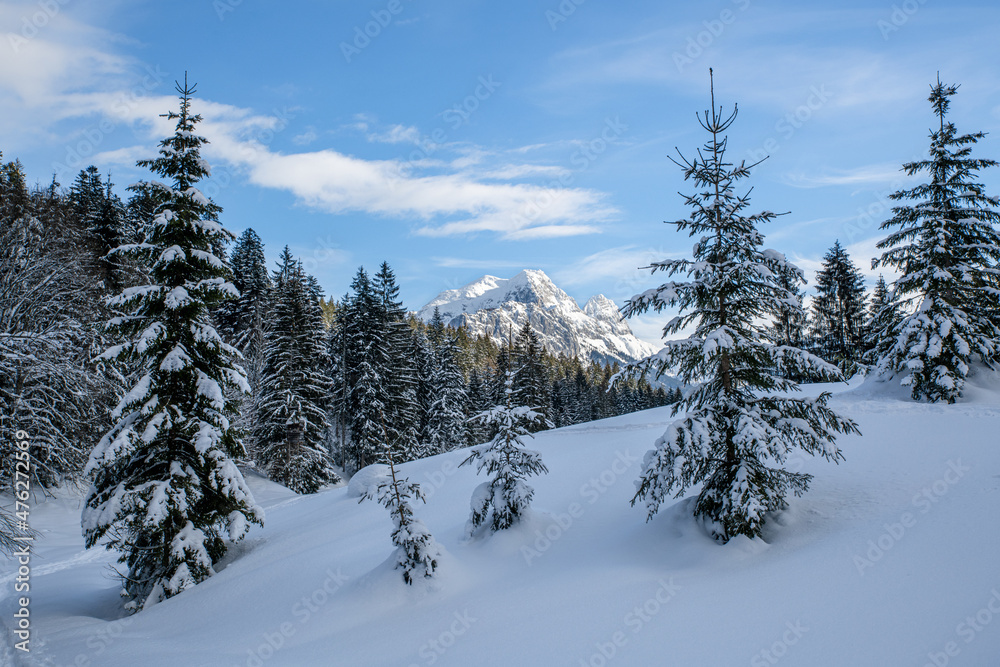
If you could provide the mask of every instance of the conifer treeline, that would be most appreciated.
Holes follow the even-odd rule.
[[[297,481],[301,466],[319,471],[317,459],[306,451],[326,452],[335,464],[351,473],[371,463],[387,463],[386,440],[397,463],[486,442],[496,435],[489,428],[471,421],[471,417],[502,401],[507,370],[513,370],[517,394],[558,427],[658,406],[679,399],[680,391],[653,387],[642,379],[611,385],[617,367],[547,353],[528,323],[517,332],[511,345],[502,347],[488,337],[471,337],[466,330],[447,326],[438,312],[429,323],[420,322],[403,308],[395,275],[385,262],[372,277],[363,267],[357,271],[348,293],[338,300],[327,300],[285,248],[278,272],[268,281],[259,237],[249,229],[238,240],[233,250],[234,282],[238,288],[261,296],[229,302],[222,316],[224,334],[243,350],[254,391],[241,413],[254,435],[250,454],[271,477],[303,492],[316,488]],[[290,382],[278,370],[279,358],[301,367],[299,378]],[[302,286],[295,295],[282,288],[282,276],[293,272]],[[307,292],[313,298],[307,314],[301,302]],[[288,310],[298,309],[296,324],[289,320]],[[272,450],[285,452],[282,458],[267,454]]]
[[[637,381],[607,389],[617,368],[546,353],[529,327],[517,333],[512,349],[447,326],[438,318],[426,324],[409,315],[399,300],[397,279],[386,263],[372,276],[360,268],[345,297],[330,300],[286,248],[275,267],[268,269],[261,238],[249,228],[229,247],[215,239],[214,254],[229,266],[239,297],[216,304],[209,314],[225,341],[240,351],[251,394],[229,396],[240,405],[233,422],[243,434],[250,460],[271,478],[304,493],[338,479],[333,464],[350,472],[386,457],[381,448],[384,427],[400,462],[487,441],[495,434],[468,418],[501,401],[505,370],[514,367],[529,399],[558,427],[666,404],[680,395]],[[130,187],[127,202],[114,193],[112,181],[93,166],[83,169],[67,189],[54,180],[46,187],[29,187],[20,162],[0,163],[0,438],[11,444],[16,424],[32,424],[33,483],[43,488],[80,478],[91,448],[110,427],[109,414],[135,380],[126,365],[93,361],[117,340],[105,325],[115,314],[106,302],[126,289],[149,283],[150,263],[118,248],[137,247],[148,240],[165,192],[146,182]],[[4,456],[0,468],[11,472],[14,457]]]

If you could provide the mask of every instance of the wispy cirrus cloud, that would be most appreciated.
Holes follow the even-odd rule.
[[[421,134],[418,128],[411,126],[407,126],[395,124],[382,131],[367,134],[367,138],[370,142],[377,143],[397,144],[400,143],[416,143],[421,139]]]
[[[873,165],[865,165],[850,169],[838,169],[828,168],[818,173],[811,173],[797,172],[786,174],[783,180],[787,185],[800,188],[813,188],[833,186],[861,186],[874,187],[900,182],[908,178],[901,169],[901,165],[885,163]]]
[[[595,96],[612,94],[621,85],[665,86],[677,90],[703,90],[708,67],[715,65],[717,89],[743,104],[782,111],[799,106],[811,85],[825,85],[833,93],[827,103],[832,108],[853,109],[905,104],[919,105],[912,92],[927,82],[929,60],[942,70],[955,71],[962,63],[992,68],[971,50],[954,50],[944,54],[919,44],[905,46],[907,57],[887,52],[877,24],[892,10],[886,7],[835,8],[805,5],[782,8],[780,21],[761,4],[741,1],[724,8],[732,13],[726,23],[719,22],[720,9],[692,5],[674,13],[667,27],[634,31],[612,39],[566,48],[549,60],[547,76],[532,92],[554,104],[566,104],[566,95],[577,95],[584,86]],[[921,19],[962,31],[969,40],[989,40],[1000,13],[996,7],[951,7],[927,5],[921,8]],[[714,34],[707,26],[714,21]],[[805,33],[813,38],[804,42]]]

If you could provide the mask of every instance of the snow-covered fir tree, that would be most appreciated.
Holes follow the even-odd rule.
[[[991,368],[1000,345],[1000,237],[995,226],[1000,220],[998,197],[987,195],[977,176],[980,170],[998,165],[995,160],[972,157],[972,149],[985,133],[958,134],[954,124],[946,121],[951,96],[955,95],[959,86],[942,84],[939,78],[928,96],[939,124],[930,134],[929,158],[902,165],[906,175],[926,174],[928,181],[889,196],[902,204],[893,208],[893,217],[882,224],[881,229],[894,230],[876,246],[885,251],[872,265],[892,267],[902,273],[892,287],[893,304],[906,314],[898,321],[889,320],[877,334],[876,369],[884,377],[900,376],[900,384],[909,387],[914,400],[945,401],[951,403],[959,398],[976,359]]]
[[[255,434],[257,462],[268,477],[299,493],[314,493],[326,484],[339,482],[340,478],[334,469],[326,445],[328,426],[327,413],[331,395],[331,379],[327,374],[329,364],[326,331],[318,301],[308,284],[301,264],[294,259],[286,246],[280,258],[281,263],[275,279],[274,301],[266,332],[263,356],[264,364],[260,383]]]
[[[467,386],[467,415],[473,415],[480,414],[491,406],[488,383],[484,381],[483,376],[479,371],[474,369],[470,375],[469,382]],[[466,424],[466,444],[470,446],[481,444],[491,439],[492,435],[490,427],[470,418]]]
[[[778,311],[773,317],[771,326],[767,331],[767,338],[772,344],[798,347],[803,347],[806,339],[806,327],[808,319],[803,309],[804,291],[800,288],[806,281],[801,270],[788,264],[776,274],[776,281],[779,287],[787,292],[791,297],[778,301]]]
[[[267,269],[262,242],[254,230],[249,228],[243,232],[234,245],[230,260],[234,285],[240,293],[239,297],[223,303],[217,310],[220,332],[225,340],[238,349],[243,356],[243,366],[251,391],[248,396],[238,392],[234,397],[238,403],[238,415],[234,423],[244,431],[252,430],[257,422],[257,401],[260,395],[260,386],[264,363],[265,331],[269,317],[273,285]],[[250,451],[251,456],[256,455],[257,451]]]
[[[437,350],[433,353],[432,372],[430,380],[431,401],[427,416],[426,441],[431,447],[430,455],[448,451],[464,446],[466,437],[465,428],[468,399],[465,382],[457,363],[458,347],[453,337],[446,334]]]
[[[412,504],[413,500],[427,501],[418,483],[410,482],[408,478],[398,479],[390,445],[384,442],[383,448],[390,472],[390,477],[368,488],[359,502],[370,499],[378,502],[389,510],[394,524],[392,540],[396,547],[395,568],[403,570],[403,579],[406,584],[411,585],[420,580],[434,578],[442,551],[423,522],[414,515]]]
[[[141,181],[130,185],[126,188],[131,194],[125,207],[125,218],[123,240],[125,244],[141,243],[150,231],[151,221],[155,219],[158,211],[165,201],[165,195],[163,191],[156,188],[149,182]]]
[[[372,280],[372,285],[378,296],[378,311],[381,328],[381,335],[386,347],[386,365],[381,371],[386,382],[386,409],[384,415],[387,432],[397,461],[403,462],[415,459],[420,453],[420,402],[416,395],[418,381],[412,330],[406,321],[406,313],[399,298],[399,290],[394,273],[387,263],[383,262]]]
[[[102,296],[115,293],[123,287],[122,258],[108,254],[115,248],[124,242],[125,206],[113,192],[110,177],[104,182],[96,166],[91,165],[79,173],[70,188],[69,197],[76,223],[84,232],[80,240],[89,253],[88,259],[96,280],[103,282]]]
[[[492,400],[492,405],[503,405],[507,399],[507,382],[509,378],[509,374],[515,370],[512,360],[512,356],[510,345],[502,345],[496,355],[494,364],[491,368],[491,375],[489,383],[489,389]]]
[[[535,490],[524,481],[527,477],[549,472],[538,452],[524,448],[522,439],[526,436],[531,437],[531,427],[540,422],[544,427],[552,427],[543,415],[529,406],[515,405],[514,372],[508,369],[506,377],[503,403],[476,415],[473,419],[492,428],[497,433],[490,442],[470,448],[469,456],[461,462],[460,466],[475,464],[478,474],[484,471],[492,478],[480,484],[474,491],[470,502],[471,512],[468,527],[471,536],[483,525],[493,532],[511,528],[528,509]]]
[[[821,268],[816,277],[816,295],[812,302],[813,320],[813,334],[818,355],[837,366],[846,375],[856,369],[863,343],[866,314],[865,303],[866,298],[863,276],[837,240],[826,254]]]
[[[777,215],[768,211],[746,216],[749,194],[738,195],[734,189],[737,182],[750,176],[752,165],[727,163],[725,134],[737,116],[736,109],[728,116],[715,106],[713,87],[711,109],[698,119],[710,136],[694,160],[679,156],[686,180],[691,179],[699,191],[683,197],[692,210],[690,218],[672,223],[696,238],[692,259],[673,259],[651,264],[653,272],[688,276],[689,282],[668,282],[631,298],[623,309],[626,316],[677,307],[681,312],[664,327],[665,338],[693,324],[694,332],[685,340],[667,340],[663,351],[638,365],[637,372],[653,368],[661,374],[670,369],[692,389],[673,411],[685,415],[671,425],[646,456],[633,503],[644,502],[650,519],[670,496],[680,497],[692,486],[701,485],[693,510],[713,536],[724,542],[737,535],[758,536],[769,511],[785,508],[787,492],[800,494],[807,489],[810,475],[787,471],[780,466],[795,448],[835,461],[843,457],[834,442],[835,433],[857,432],[856,424],[827,408],[828,392],[812,399],[788,396],[798,388],[788,375],[808,374],[827,379],[840,379],[839,370],[801,349],[766,342],[764,321],[792,304],[795,294],[781,287],[777,277],[791,266],[780,252],[761,249],[763,238],[757,228]]]
[[[437,448],[429,426],[431,407],[435,401],[434,390],[435,378],[437,371],[437,361],[433,347],[427,335],[427,331],[418,324],[414,331],[413,342],[413,351],[416,373],[416,396],[418,401],[420,437],[420,446],[416,458],[421,458],[435,453]]]
[[[398,296],[399,289],[391,268],[383,262],[378,273],[371,279],[361,266],[352,283],[352,292],[338,307],[331,339],[336,379],[334,408],[341,435],[341,457],[346,465],[356,470],[374,462],[385,462],[381,446],[383,425],[396,461],[407,461],[422,455],[421,432],[423,413],[417,392],[420,380],[418,365],[420,350]]]
[[[440,309],[436,306],[433,312],[432,317],[427,326],[427,337],[431,344],[435,348],[440,347],[444,341],[446,333],[446,328],[442,315],[441,317]]]
[[[873,290],[868,309],[868,319],[865,328],[864,350],[862,358],[866,364],[872,365],[877,363],[877,354],[879,338],[884,331],[892,330],[898,323],[901,317],[900,307],[894,301],[890,290],[882,274],[880,274]]]
[[[593,407],[595,403],[594,391],[588,381],[582,365],[577,359],[577,364],[573,374],[570,401],[567,406],[570,411],[571,423],[579,423],[590,421],[593,417]]]
[[[104,203],[104,194],[105,190],[102,178],[97,167],[92,165],[80,171],[69,190],[69,200],[79,224],[86,230],[95,232],[95,235],[104,236],[100,231],[112,232],[105,238],[100,238],[108,245],[106,252],[117,246],[113,230],[101,230],[100,218]]]
[[[263,244],[260,238],[253,229],[247,228],[235,242],[230,259],[234,285],[240,293],[240,297],[226,302],[220,310],[220,327],[244,356],[247,367],[252,365],[255,360],[259,360],[264,344],[264,330],[268,317],[268,309],[273,285],[267,270]]]
[[[383,447],[382,424],[390,402],[386,370],[390,362],[379,297],[364,269],[360,268],[351,285],[353,293],[345,308],[346,359],[348,394],[346,404],[349,427],[348,450],[345,454],[351,467],[356,471],[374,462],[386,462]]]
[[[113,191],[113,184],[109,176],[105,183],[105,191],[97,225],[90,230],[98,245],[100,266],[104,273],[104,280],[108,294],[115,294],[129,283],[134,270],[129,264],[110,252],[116,247],[126,242],[125,234],[126,209],[123,202]]]
[[[220,208],[195,187],[210,171],[199,150],[208,141],[194,132],[201,116],[191,114],[191,96],[196,90],[186,84],[177,86],[181,109],[166,116],[176,122],[176,133],[160,142],[159,157],[137,162],[168,181],[148,184],[161,193],[163,204],[149,227],[146,242],[118,247],[117,253],[141,255],[150,263],[150,284],[126,289],[109,303],[122,312],[109,323],[123,341],[104,352],[103,358],[130,361],[139,367],[139,378],[111,414],[114,424],[93,450],[85,472],[94,479],[81,516],[87,548],[100,544],[118,551],[128,608],[137,610],[178,594],[212,575],[216,563],[227,553],[227,542],[239,541],[252,523],[262,523],[264,515],[233,461],[244,449],[229,425],[233,406],[224,393],[231,384],[248,390],[237,351],[222,340],[209,319],[209,306],[238,294],[226,278],[230,269],[212,252],[233,236],[216,221]]]
[[[349,294],[345,294],[340,301],[332,301],[332,317],[329,324],[328,341],[330,364],[329,374],[333,381],[329,417],[332,423],[330,446],[335,462],[344,469],[348,468],[349,409],[350,389],[348,374],[348,336],[347,317],[350,300]]]
[[[532,422],[528,427],[531,432],[536,432],[544,429],[548,419],[550,398],[549,393],[549,386],[544,359],[544,350],[527,317],[514,341],[511,357],[514,370],[514,381],[515,403],[519,405],[528,405],[542,415],[543,419]]]

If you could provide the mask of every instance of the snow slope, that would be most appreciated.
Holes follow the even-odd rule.
[[[516,334],[527,318],[544,346],[551,354],[561,353],[603,363],[635,361],[655,353],[657,348],[635,337],[613,302],[603,295],[593,296],[582,309],[575,300],[555,285],[545,273],[539,270],[524,270],[512,278],[503,279],[488,275],[459,289],[445,290],[416,313],[421,320],[430,321],[436,307],[446,323],[455,327],[466,326],[473,335],[485,334],[499,341],[506,341],[510,331]]]
[[[838,465],[810,459],[790,460],[789,467],[817,474],[810,491],[771,521],[764,540],[712,543],[689,516],[683,499],[646,524],[643,509],[628,507],[643,455],[672,419],[666,407],[538,434],[534,441],[551,473],[532,482],[537,491],[531,520],[491,539],[469,542],[462,537],[470,494],[479,481],[469,468],[456,468],[465,452],[453,452],[402,466],[405,474],[424,485],[429,501],[416,510],[446,551],[433,586],[406,587],[391,566],[390,521],[382,507],[351,495],[345,486],[302,498],[257,477],[249,480],[268,516],[217,575],[193,589],[135,616],[118,620],[117,583],[107,575],[108,554],[84,550],[79,532],[79,496],[64,496],[33,508],[32,524],[44,533],[32,562],[33,651],[13,664],[130,666],[491,665],[837,665],[996,665],[1000,656],[1000,531],[995,520],[1000,493],[1000,380],[971,386],[969,401],[952,406],[913,404],[895,388],[876,383],[828,386],[838,393],[830,403],[857,420],[864,434],[840,440],[847,460]],[[6,597],[0,605],[4,624],[11,624],[13,563],[0,567]]]

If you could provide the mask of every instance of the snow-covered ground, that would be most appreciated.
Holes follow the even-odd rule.
[[[735,539],[723,547],[711,541],[689,516],[688,500],[680,500],[647,524],[643,508],[628,506],[644,453],[671,420],[667,407],[538,434],[532,445],[541,452],[550,474],[531,480],[537,490],[532,517],[514,530],[472,543],[463,538],[470,494],[479,482],[470,468],[456,468],[466,452],[455,452],[404,465],[404,475],[423,484],[429,500],[416,511],[446,551],[433,585],[406,587],[391,566],[390,520],[382,506],[358,500],[345,486],[303,498],[257,477],[249,480],[268,517],[264,529],[255,528],[215,577],[181,595],[132,617],[120,618],[119,585],[109,572],[110,553],[84,550],[79,528],[80,496],[69,495],[34,506],[31,521],[42,533],[31,565],[32,653],[9,652],[15,664],[128,666],[491,665],[694,665],[979,666],[1000,664],[1000,382],[993,376],[969,386],[967,401],[952,406],[915,404],[895,389],[871,382],[825,387],[838,393],[830,403],[857,421],[864,435],[839,439],[847,461],[792,460],[789,467],[817,475],[809,492],[771,521],[764,540]],[[12,624],[14,563],[0,565],[5,598],[0,605],[4,625]]]

